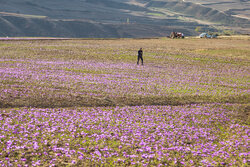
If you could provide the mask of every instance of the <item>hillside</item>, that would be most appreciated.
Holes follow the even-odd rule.
[[[203,5],[204,6],[216,9],[230,15],[232,15],[236,17],[245,18],[249,20],[250,18],[250,1],[248,0],[229,0],[231,1],[225,0],[185,0],[186,2],[190,2]]]
[[[244,10],[244,1],[242,6],[237,6],[237,10],[246,11],[245,18],[240,17],[236,17],[234,5],[228,5],[222,10],[213,5],[208,3],[200,5],[198,1],[155,0],[56,0],[52,1],[46,0],[41,1],[37,0],[24,0],[20,2],[19,0],[0,0],[0,36],[40,36],[63,37],[99,37],[97,38],[147,37],[168,36],[172,30],[181,31],[188,35],[197,35],[197,32],[194,31],[197,26],[200,26],[207,30],[214,31],[218,31],[215,29],[227,28],[242,33],[250,33],[250,22],[247,18],[247,10]],[[250,3],[245,2],[247,6]]]

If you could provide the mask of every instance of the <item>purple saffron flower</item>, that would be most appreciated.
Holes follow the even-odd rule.
[[[34,142],[33,147],[36,151],[39,147],[38,143],[36,142]]]

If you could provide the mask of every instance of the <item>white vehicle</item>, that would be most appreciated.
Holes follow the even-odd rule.
[[[217,38],[217,35],[210,35],[206,33],[202,33],[198,36],[201,38]]]

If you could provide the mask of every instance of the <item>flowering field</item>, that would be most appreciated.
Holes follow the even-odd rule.
[[[221,39],[209,40],[193,39],[175,40],[163,39],[130,39],[108,40],[35,40],[13,41],[0,41],[0,165],[5,166],[88,166],[93,165],[122,166],[247,166],[249,159],[249,60],[250,56],[249,39]],[[144,66],[136,65],[137,57],[137,51],[141,46],[144,51]]]
[[[224,109],[214,104],[212,105],[193,105],[174,107],[167,106],[117,107],[99,107],[67,109],[40,109],[28,108],[3,110],[0,118],[1,124],[0,138],[1,146],[0,162],[4,166],[29,164],[28,165],[60,166],[72,164],[82,166],[104,164],[112,166],[126,166],[130,165],[147,166],[151,165],[156,166],[161,164],[165,166],[243,166],[247,164],[247,159],[249,155],[249,127],[240,125],[231,120],[233,114]]]
[[[249,44],[249,40],[224,40],[220,39],[211,41],[195,39],[179,40],[160,39],[146,40],[128,40],[83,40],[61,41],[6,41],[0,43],[0,75],[1,79],[0,86],[1,91],[0,98],[0,106],[5,107],[23,107],[27,106],[38,107],[62,107],[85,106],[148,105],[164,105],[169,104],[174,105],[196,103],[221,102],[238,103],[248,103],[247,97],[249,94],[249,57],[250,53]],[[139,47],[144,47],[144,56],[145,66],[136,66],[137,56],[137,51]]]

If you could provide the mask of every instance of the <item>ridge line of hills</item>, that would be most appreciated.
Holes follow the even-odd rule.
[[[21,1],[15,0],[0,0],[0,36],[18,37],[22,36],[37,37],[58,37],[115,38],[158,37],[163,36],[168,36],[173,31],[180,31],[187,35],[197,35],[195,27],[201,27],[206,31],[216,32],[225,29],[231,30],[238,33],[245,34],[250,34],[250,20],[229,14],[237,9],[232,8],[224,12],[207,6],[189,1],[184,0],[53,0],[55,1],[45,0],[41,1],[37,0],[25,0]],[[214,1],[209,4],[214,5]],[[242,8],[237,10],[246,10]],[[248,2],[243,2],[247,4]]]

